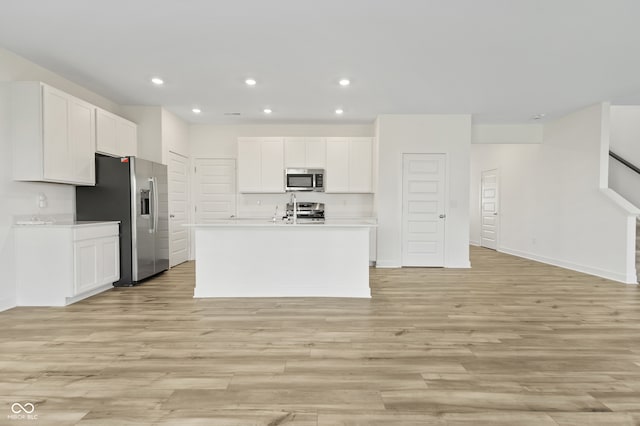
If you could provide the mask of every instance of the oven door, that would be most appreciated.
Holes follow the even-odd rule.
[[[286,191],[314,191],[314,175],[307,173],[290,173],[292,172],[286,174]]]

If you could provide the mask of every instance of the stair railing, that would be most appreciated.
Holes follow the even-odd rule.
[[[613,158],[635,172],[635,173],[640,174],[640,168],[635,165],[632,163],[626,160],[612,151],[610,149],[609,154],[609,156]]]

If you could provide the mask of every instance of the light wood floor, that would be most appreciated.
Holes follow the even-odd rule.
[[[0,313],[0,424],[107,425],[147,424],[174,425],[481,425],[630,425],[640,423],[640,289],[478,248],[471,248],[473,269],[371,269],[372,299],[193,299],[194,264],[184,264],[136,288],[115,289],[65,308],[17,308]],[[38,421],[27,423],[7,418],[12,403],[34,403]]]

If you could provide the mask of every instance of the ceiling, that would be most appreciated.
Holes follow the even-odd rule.
[[[533,115],[545,113],[545,120],[600,101],[640,105],[640,0],[625,0],[201,0],[0,0],[0,45],[120,104],[161,105],[191,123],[371,123],[378,114],[413,114],[456,113],[473,114],[477,123],[531,123]],[[160,88],[149,83],[152,76],[161,76],[166,83]],[[338,79],[345,77],[351,80],[350,87],[339,87]],[[253,88],[243,82],[250,77],[258,80]],[[196,106],[203,111],[198,116],[190,111]],[[336,107],[345,109],[342,117],[335,114]],[[261,111],[268,107],[274,111],[268,116]]]

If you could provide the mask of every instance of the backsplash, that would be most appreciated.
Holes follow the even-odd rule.
[[[361,218],[373,216],[373,194],[333,194],[313,192],[294,192],[297,201],[325,203],[325,215],[327,219],[340,218]],[[278,206],[278,215],[283,216],[286,204],[290,201],[291,193],[275,194],[241,194],[237,195],[237,216],[243,218],[269,218],[273,216],[276,206]]]

